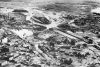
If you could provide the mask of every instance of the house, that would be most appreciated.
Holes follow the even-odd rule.
[[[23,9],[16,9],[11,12],[21,12],[28,13],[28,11]]]
[[[24,13],[16,12],[11,12],[9,13],[8,14],[9,18],[15,18],[13,19],[17,21],[15,22],[22,22],[26,21],[26,15],[22,14]]]

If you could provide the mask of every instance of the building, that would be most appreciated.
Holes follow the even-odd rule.
[[[11,12],[21,12],[28,13],[28,11],[23,9],[15,9]]]
[[[24,13],[16,12],[11,12],[9,13],[8,14],[9,18],[15,18],[13,19],[17,21],[15,22],[22,22],[26,21],[26,15],[22,14]]]

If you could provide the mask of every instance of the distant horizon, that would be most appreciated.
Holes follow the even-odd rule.
[[[64,3],[69,2],[72,3],[70,2],[75,3],[87,1],[91,1],[98,2],[100,3],[100,0],[0,0],[0,2],[49,2],[47,1],[51,2],[49,1],[58,2],[66,2]]]
[[[15,0],[12,1],[12,0],[9,0],[9,1],[3,2],[0,0],[0,5],[1,7],[7,7],[10,6],[10,7],[13,7],[16,6],[16,7],[24,7],[24,6],[26,7],[26,6],[38,6],[38,5],[44,5],[44,4],[47,5],[47,4],[64,3],[67,4],[67,3],[74,3],[77,4],[77,3],[85,3],[88,4],[88,3],[92,3],[92,4],[100,4],[100,2],[94,1],[94,0],[88,0],[88,2],[87,2],[87,0],[79,0],[79,1],[76,0],[75,2],[71,2],[72,0],[70,0],[70,2],[68,0],[64,1],[64,0],[46,0],[46,1],[45,0],[42,0],[40,1],[40,0],[36,0],[36,1],[32,0],[31,1],[25,1],[25,0],[22,1],[22,0],[15,1]],[[13,4],[14,6],[12,6]],[[33,1],[31,2],[31,1]],[[4,0],[5,1],[5,0]],[[74,0],[73,0],[74,1]],[[23,5],[22,5],[23,4]],[[99,5],[100,6],[100,5]]]

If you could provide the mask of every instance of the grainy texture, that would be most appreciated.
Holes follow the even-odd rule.
[[[92,1],[80,0],[81,1],[75,0],[69,0],[71,1],[65,0],[67,1],[61,0],[46,0],[48,1],[42,0],[36,0],[38,1],[32,0],[28,1],[22,0],[0,0],[0,67],[100,67],[100,3],[96,1]]]

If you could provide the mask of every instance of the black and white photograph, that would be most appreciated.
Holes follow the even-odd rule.
[[[0,67],[100,67],[100,0],[0,0]]]

